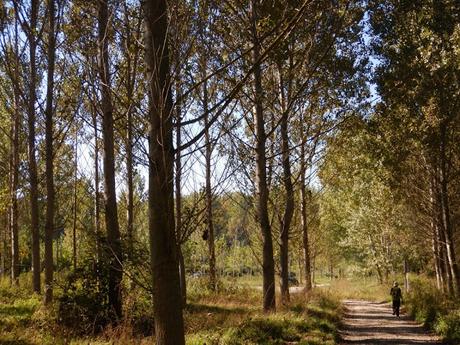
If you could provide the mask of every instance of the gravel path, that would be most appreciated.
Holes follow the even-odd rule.
[[[341,334],[343,340],[341,344],[372,345],[413,345],[417,344],[432,345],[437,345],[441,344],[439,338],[428,333],[418,324],[404,315],[399,318],[392,315],[391,306],[387,303],[378,303],[366,301],[350,300],[344,300],[345,312]]]

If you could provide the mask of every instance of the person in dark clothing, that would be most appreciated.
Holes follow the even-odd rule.
[[[392,303],[393,311],[393,315],[395,315],[398,317],[399,317],[400,311],[400,307],[402,299],[402,293],[400,287],[399,287],[397,282],[395,281],[392,288],[391,289],[390,293],[392,297]]]

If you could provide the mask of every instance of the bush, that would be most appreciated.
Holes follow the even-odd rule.
[[[423,323],[427,327],[432,328],[439,313],[443,313],[444,306],[442,302],[444,299],[440,291],[427,279],[419,277],[411,281],[411,290],[406,299],[407,308],[409,313],[418,321]]]
[[[436,322],[434,328],[437,333],[442,336],[451,341],[456,341],[457,344],[460,340],[460,310],[456,310],[445,315],[440,315]]]
[[[77,334],[94,334],[99,332],[114,319],[115,321],[115,315],[111,309],[108,301],[107,280],[108,274],[107,269],[103,266],[94,264],[83,264],[81,268],[71,273],[67,276],[65,285],[62,288],[62,295],[57,298],[58,309],[57,312],[58,323],[67,327]]]
[[[406,301],[409,313],[418,321],[423,323],[426,327],[431,329],[447,340],[452,342],[458,344],[460,340],[460,311],[458,308],[458,301],[450,300],[439,291],[429,279],[421,277],[417,277],[411,284],[411,291]]]

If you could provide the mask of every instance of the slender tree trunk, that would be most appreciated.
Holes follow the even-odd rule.
[[[72,239],[72,254],[73,266],[74,272],[77,268],[77,212],[78,202],[77,197],[78,197],[77,193],[78,189],[78,127],[76,123],[75,125],[74,149],[74,163],[73,161],[74,166],[73,168],[74,172],[73,201],[73,216]]]
[[[127,221],[128,257],[132,259],[134,236],[134,186],[133,182],[134,174],[133,149],[133,99],[136,77],[137,67],[139,52],[137,45],[134,46],[131,39],[132,35],[130,24],[129,12],[126,1],[124,4],[124,16],[126,31],[125,47],[127,63],[127,76],[125,85],[126,89],[128,102],[127,117],[127,121],[126,154],[127,184]],[[133,57],[131,53],[132,49],[136,49]],[[138,37],[139,31],[138,29],[135,36]]]
[[[32,259],[33,275],[32,279],[33,291],[37,293],[41,293],[40,268],[40,255],[39,232],[39,219],[38,196],[38,178],[36,158],[36,137],[35,133],[36,121],[35,105],[36,101],[36,90],[37,78],[36,55],[37,39],[36,34],[37,30],[38,8],[39,4],[38,0],[31,0],[31,9],[30,26],[28,32],[30,68],[28,116],[28,150],[29,162],[30,196],[31,227],[32,239]]]
[[[205,178],[206,208],[206,229],[208,236],[209,264],[209,271],[210,287],[215,292],[217,283],[216,278],[216,268],[215,247],[213,215],[213,207],[212,205],[213,197],[211,181],[211,168],[212,146],[210,135],[208,108],[208,85],[206,79],[203,84],[203,112],[205,113],[204,122],[206,130],[205,133]],[[205,62],[203,65],[204,70],[202,74],[204,79],[206,75],[205,70]]]
[[[283,71],[281,65],[278,66],[279,73],[281,108],[282,114],[280,126],[281,135],[281,139],[283,175],[283,180],[286,196],[286,202],[281,227],[280,239],[281,293],[281,300],[283,304],[287,304],[290,300],[289,291],[289,233],[294,212],[294,190],[292,180],[290,157],[289,136],[288,132],[289,128],[289,118],[288,113],[286,110],[286,97],[284,89]]]
[[[99,264],[102,258],[101,238],[100,223],[100,193],[99,186],[100,182],[99,171],[99,150],[98,129],[97,112],[94,108],[92,116],[94,131],[94,186],[95,190],[94,209],[95,214],[94,223],[94,230],[96,249],[96,259]]]
[[[437,288],[440,290],[444,292],[444,278],[442,270],[442,265],[440,249],[439,236],[439,230],[437,224],[432,220],[431,224],[432,232],[432,241],[433,257],[436,275]]]
[[[453,235],[450,212],[448,185],[446,148],[447,142],[447,125],[443,123],[440,129],[441,133],[440,148],[440,185],[441,201],[442,221],[445,238],[447,258],[449,263],[451,276],[452,276],[453,289],[454,295],[460,295],[460,275],[456,258],[455,243],[453,239]]]
[[[108,47],[108,0],[99,0],[98,19],[99,71],[101,86],[101,99],[103,132],[104,154],[103,159],[104,181],[104,196],[105,216],[107,239],[107,255],[109,266],[108,292],[109,296],[109,303],[118,318],[122,317],[122,252],[118,218],[117,204],[115,184],[114,140],[113,106],[111,96]]]
[[[19,178],[19,135],[21,123],[20,118],[20,106],[19,83],[19,65],[18,56],[19,52],[18,45],[18,30],[17,19],[15,19],[15,69],[13,86],[14,100],[14,118],[12,122],[11,135],[12,140],[11,145],[11,163],[10,172],[11,176],[10,195],[10,210],[9,221],[11,244],[11,279],[14,285],[19,285],[19,280],[18,279],[20,272],[19,260],[18,223],[19,214],[18,211],[18,203],[17,194]]]
[[[133,250],[134,232],[134,201],[133,170],[133,132],[132,115],[131,106],[129,106],[128,114],[127,119],[127,142],[126,147],[127,155],[126,159],[127,171],[127,185],[128,189],[127,198],[127,226],[128,248],[128,257],[131,258]],[[131,98],[132,94],[127,97]]]
[[[275,269],[273,253],[273,244],[271,228],[268,211],[268,202],[269,192],[267,186],[266,157],[266,146],[267,136],[265,130],[265,123],[263,109],[263,104],[262,69],[259,61],[260,55],[260,43],[257,31],[257,24],[258,20],[257,13],[257,8],[258,0],[252,0],[251,4],[252,10],[252,21],[251,26],[253,49],[254,74],[255,106],[255,124],[256,146],[255,152],[256,160],[256,186],[257,208],[257,216],[263,238],[263,308],[265,312],[275,311],[276,307],[275,294]]]
[[[436,159],[433,165],[434,174],[433,185],[435,198],[434,209],[435,214],[434,215],[435,219],[434,219],[438,232],[438,238],[441,266],[441,271],[444,278],[445,286],[445,290],[449,295],[453,293],[453,282],[451,273],[450,264],[447,258],[447,252],[445,234],[442,211],[442,205],[440,186],[440,182],[439,163]]]
[[[406,295],[410,290],[409,273],[409,264],[407,258],[405,258],[404,261],[404,284]]]
[[[166,0],[145,0],[143,4],[145,51],[145,61],[147,74],[149,97],[149,120],[150,124],[149,139],[149,224],[151,264],[153,283],[153,297],[156,345],[185,345],[181,291],[178,264],[174,211],[174,191],[173,185],[174,173],[173,169],[174,159],[172,116],[172,103],[169,52],[167,32],[168,28],[168,13]]]
[[[8,249],[7,248],[7,244],[6,235],[7,233],[10,229],[10,215],[7,213],[5,213],[6,217],[5,222],[5,228],[1,227],[0,230],[0,249],[1,247],[0,256],[0,277],[3,277],[2,278],[6,276],[6,265],[7,267],[6,258]]]
[[[182,140],[181,135],[182,107],[181,100],[182,102],[182,97],[180,81],[176,81],[176,143],[175,166],[175,218],[177,249],[178,253],[179,269],[181,293],[183,306],[185,306],[187,302],[187,291],[186,280],[185,263],[182,251],[182,235],[183,231],[182,226],[182,192],[181,194],[182,168],[181,152],[180,148]],[[180,59],[177,56],[177,61]]]
[[[300,171],[300,186],[301,208],[301,220],[303,247],[304,266],[305,290],[305,294],[312,290],[311,260],[310,255],[309,240],[308,217],[307,208],[310,197],[310,193],[306,187],[306,179],[305,172],[307,168],[305,161],[305,143],[302,143],[301,148],[301,153],[300,162],[301,166]]]
[[[434,173],[430,178],[430,211],[432,239],[432,243],[433,259],[435,268],[437,288],[443,292],[445,292],[445,287],[444,274],[442,266],[441,253],[441,246],[439,229],[438,220],[438,214],[436,204],[436,190]]]
[[[54,206],[55,193],[54,189],[53,148],[53,114],[54,80],[55,58],[55,5],[54,0],[48,0],[48,15],[49,19],[48,38],[48,60],[47,83],[46,108],[45,110],[46,124],[46,188],[47,192],[46,211],[45,238],[45,292],[44,303],[48,304],[52,301],[53,295],[53,275],[54,271],[53,256],[53,245],[54,215],[55,211]]]

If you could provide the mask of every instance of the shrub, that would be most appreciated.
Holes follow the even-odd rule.
[[[443,313],[444,306],[442,302],[444,299],[442,295],[428,279],[418,277],[411,282],[411,290],[406,299],[406,303],[408,311],[416,320],[423,323],[427,327],[432,327],[436,319],[438,313]]]
[[[107,279],[108,274],[107,269],[103,266],[94,264],[83,264],[80,269],[73,272],[68,275],[64,286],[62,286],[62,295],[57,298],[57,315],[58,323],[69,328],[76,334],[94,334],[100,332],[111,320],[115,320],[115,315],[111,309],[108,302]]]
[[[447,315],[440,315],[436,322],[434,328],[436,332],[447,339],[447,340],[459,342],[460,340],[460,310],[456,310],[446,314]]]

